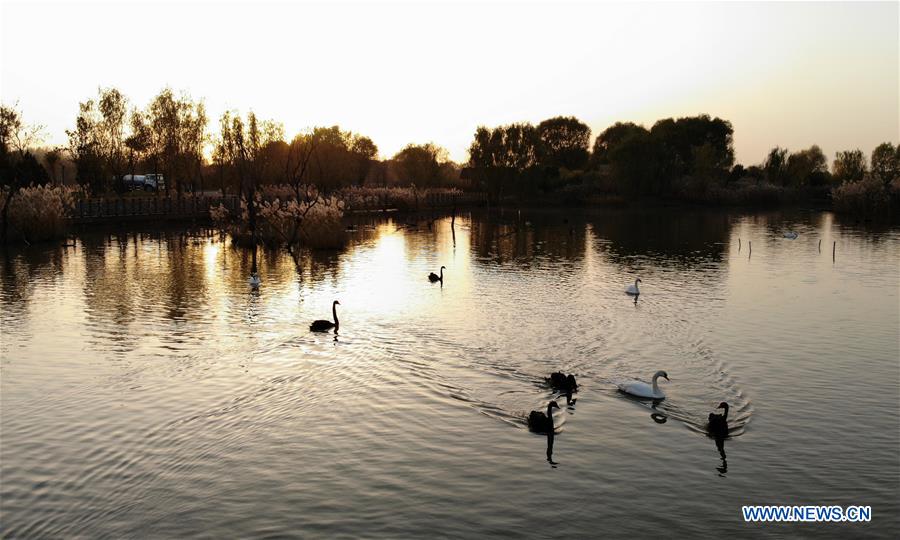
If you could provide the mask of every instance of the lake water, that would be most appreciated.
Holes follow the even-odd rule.
[[[7,251],[0,261],[0,381],[0,535],[12,537],[487,537],[494,536],[575,537],[850,536],[891,537],[900,517],[900,386],[900,228],[873,229],[818,212],[747,214],[682,210],[478,213],[410,224],[407,219],[361,218],[346,250],[304,255],[297,264],[284,253],[261,253],[259,290],[249,288],[250,255],[217,234],[146,231],[80,235],[75,248],[41,246]],[[872,522],[860,524],[746,524],[740,510],[746,504],[872,505]],[[548,438],[528,431],[523,418],[555,396],[541,380],[555,370],[576,373],[580,387],[574,407],[560,398],[559,427],[548,461]],[[667,400],[655,406],[629,398],[615,390],[620,378],[648,379],[658,368],[668,371]],[[703,432],[705,417],[723,400],[731,404],[731,435],[721,452]],[[332,300],[338,299],[339,334],[310,333],[310,321],[330,317]],[[623,291],[637,276],[643,280],[637,303]],[[428,283],[426,275],[446,265],[444,285]]]

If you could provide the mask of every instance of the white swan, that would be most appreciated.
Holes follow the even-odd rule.
[[[795,239],[799,236],[797,232],[793,231],[788,231],[783,234],[783,237],[789,239]]]
[[[639,285],[637,284],[642,282],[640,278],[636,278],[634,285],[629,285],[626,289],[626,294],[633,295],[639,295],[640,293],[638,286]]]
[[[633,380],[622,382],[617,385],[619,390],[625,393],[644,398],[653,399],[665,399],[665,394],[658,386],[657,379],[663,377],[668,381],[669,379],[665,371],[660,370],[655,373],[652,379],[652,386],[642,381]]]
[[[256,273],[251,273],[250,277],[248,281],[251,287],[255,288],[260,286],[259,285],[261,284],[261,280],[258,274]]]

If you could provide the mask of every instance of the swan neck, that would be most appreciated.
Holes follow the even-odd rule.
[[[339,326],[339,322],[336,310],[336,304],[333,304],[333,318],[335,323],[335,327]]]
[[[652,379],[652,389],[655,395],[659,393],[658,381],[659,375],[654,375]]]
[[[727,420],[729,411],[729,407],[727,406],[724,407],[724,412],[722,416],[723,418],[723,420]]]
[[[440,273],[440,279],[442,282],[443,278],[443,267],[441,267],[439,271]]]

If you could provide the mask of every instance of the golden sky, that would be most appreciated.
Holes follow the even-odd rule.
[[[99,86],[115,86],[142,107],[165,85],[205,100],[214,130],[221,112],[231,107],[283,122],[289,135],[314,125],[334,125],[373,137],[383,156],[390,156],[408,143],[432,141],[449,149],[452,159],[464,161],[476,126],[540,120],[557,115],[577,115],[597,133],[619,119],[651,125],[657,118],[707,113],[733,121],[738,162],[759,163],[774,144],[796,150],[818,143],[827,154],[858,147],[868,154],[879,142],[900,140],[898,3],[724,3],[471,2],[363,3],[247,2],[138,2],[92,3],[1,0],[0,96],[5,104],[18,103],[27,121],[44,125],[47,143],[66,143],[65,130],[73,126],[79,103],[95,95]]]

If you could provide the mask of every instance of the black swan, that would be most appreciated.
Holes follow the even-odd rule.
[[[576,380],[573,374],[567,375],[561,372],[553,372],[547,380],[553,388],[566,392],[572,392],[577,391],[577,385]]]
[[[429,281],[432,282],[443,281],[443,271],[445,268],[445,266],[441,266],[440,269],[440,275],[434,274],[436,273],[431,272],[428,277]]]
[[[554,426],[552,416],[552,409],[555,408],[559,409],[559,407],[555,401],[552,401],[548,404],[546,416],[543,412],[532,410],[528,418],[528,425],[531,430],[535,432],[546,433],[552,433],[554,430]]]
[[[710,413],[708,417],[708,432],[715,437],[722,438],[727,437],[729,430],[727,421],[727,417],[729,409],[729,405],[725,402],[721,402],[717,408],[723,408],[725,413],[721,414]]]
[[[336,312],[336,305],[340,305],[339,301],[335,300],[332,307],[333,313],[334,322],[326,320],[316,320],[310,324],[310,330],[318,332],[327,331],[333,328],[337,330],[339,326],[339,321]]]

